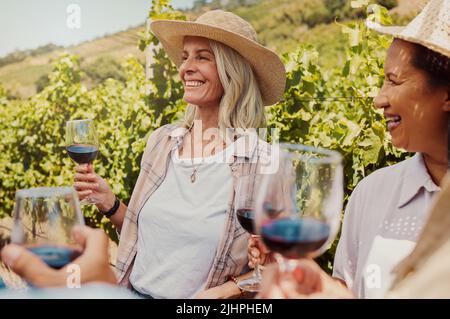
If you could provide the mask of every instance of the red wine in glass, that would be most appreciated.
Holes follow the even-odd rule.
[[[66,149],[70,157],[78,164],[88,164],[92,163],[99,153],[99,143],[93,119],[82,119],[80,120],[71,120],[66,123]],[[86,197],[79,203],[84,204],[92,204],[96,202],[91,197]]]
[[[254,208],[256,204],[256,199],[259,189],[260,181],[263,175],[257,174],[248,174],[239,176],[237,183],[235,198],[235,202],[236,216],[241,226],[250,234],[255,235],[254,220],[255,215]],[[237,282],[239,288],[245,291],[252,292],[256,292],[260,290],[261,278],[261,274],[258,263],[256,264],[252,277],[241,280]]]
[[[76,163],[81,164],[87,164],[92,163],[97,156],[99,151],[97,146],[92,145],[76,144],[72,144],[74,145],[70,145],[66,148],[69,155]]]
[[[87,164],[92,163],[99,153],[98,146],[99,145],[96,130],[92,119],[83,119],[81,120],[74,120],[66,122],[66,149],[70,157],[78,164]]]
[[[251,234],[255,234],[254,225],[254,210],[252,209],[238,209],[237,212],[237,217],[240,224],[245,230]]]
[[[290,218],[281,218],[268,221],[261,226],[261,236],[266,246],[271,250],[277,252],[290,259],[298,259],[312,256],[316,252],[321,249],[328,239],[330,234],[330,226],[326,223],[318,220],[307,218],[294,219]]]

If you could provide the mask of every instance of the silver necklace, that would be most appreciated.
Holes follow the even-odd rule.
[[[191,182],[192,183],[194,183],[196,180],[197,166],[194,166],[193,159],[192,160],[193,170],[190,176]]]
[[[191,161],[193,169],[193,170],[190,176],[191,182],[192,183],[196,182],[198,169],[201,163],[194,165],[194,155],[195,155],[192,149],[192,135],[190,136],[191,140],[191,144],[190,142],[191,148]],[[191,126],[188,130],[189,134],[190,133],[193,126],[192,124]]]
[[[194,183],[196,180],[197,176],[198,168],[200,164],[196,165],[194,165],[194,155],[192,148],[192,141],[193,143],[192,134],[190,137],[191,141],[190,142],[191,153],[191,161],[193,169],[193,170],[190,176],[191,182],[192,183]],[[193,126],[192,124],[188,131],[190,133]]]

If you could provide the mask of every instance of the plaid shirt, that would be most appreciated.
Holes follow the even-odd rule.
[[[174,125],[165,125],[152,133],[148,140],[141,162],[141,170],[130,200],[121,231],[116,266],[119,285],[130,287],[129,277],[136,257],[138,229],[138,216],[147,200],[164,180],[170,159],[171,152],[178,147],[186,131]],[[266,163],[269,158],[270,150],[270,145],[253,136],[245,135],[251,139],[243,139],[251,143],[236,144],[232,161],[229,165],[233,179],[233,190],[229,198],[225,229],[219,243],[213,263],[209,272],[205,288],[215,287],[224,283],[232,276],[237,276],[247,271],[247,246],[249,235],[238,223],[234,209],[234,199],[237,177],[244,173],[257,172],[262,163]]]

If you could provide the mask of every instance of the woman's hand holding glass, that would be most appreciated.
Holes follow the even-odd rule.
[[[243,175],[238,178],[235,202],[235,206],[237,218],[242,227],[251,235],[250,240],[255,239],[260,236],[255,236],[254,219],[256,200],[257,194],[258,194],[262,176],[261,174],[250,174],[246,175]],[[260,290],[261,276],[260,268],[258,263],[254,263],[254,271],[252,277],[238,281],[237,284],[240,289],[250,292],[256,292]]]
[[[263,243],[259,236],[252,235],[249,240],[248,245],[248,261],[249,259],[248,266],[253,270],[257,264],[261,266],[272,261],[273,257],[271,253]]]
[[[104,212],[108,211],[114,206],[115,196],[107,182],[104,179],[94,172],[93,165],[91,164],[83,164],[75,166],[76,173],[74,179],[74,187],[77,192],[78,196],[80,200],[84,200],[88,199],[88,201],[95,204],[99,210]]]

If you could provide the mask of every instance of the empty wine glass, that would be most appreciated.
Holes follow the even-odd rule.
[[[295,266],[295,259],[304,258],[315,258],[324,252],[334,240],[339,228],[343,197],[343,172],[340,153],[324,149],[295,144],[280,144],[280,157],[278,170],[274,173],[265,175],[261,186],[261,190],[257,200],[255,222],[256,230],[261,236],[264,243],[270,250],[276,252],[275,256],[282,271],[286,271]]]
[[[29,250],[40,257],[46,264],[53,268],[58,269],[63,267],[79,256],[82,248],[76,243],[73,237],[73,233],[74,227],[80,226],[84,226],[84,220],[81,211],[77,195],[74,189],[70,187],[42,187],[20,190],[16,192],[14,211],[14,222],[11,234],[11,242],[15,244],[23,245]]]

